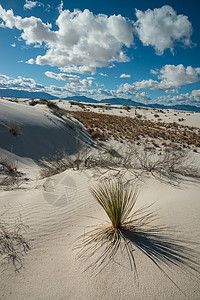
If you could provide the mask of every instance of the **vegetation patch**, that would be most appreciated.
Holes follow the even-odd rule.
[[[174,122],[172,123],[156,122],[148,120],[144,120],[140,118],[136,117],[135,118],[104,114],[86,111],[68,111],[68,113],[79,120],[86,128],[93,138],[103,140],[114,139],[120,141],[125,141],[123,140],[133,142],[141,139],[139,138],[147,137],[171,141],[172,143],[176,143],[180,145],[185,144],[187,148],[192,145],[200,148],[200,129],[194,127],[182,125],[178,124]]]

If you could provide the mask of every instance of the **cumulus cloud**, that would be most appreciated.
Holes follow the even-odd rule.
[[[179,86],[187,84],[194,83],[200,80],[199,76],[200,72],[200,68],[194,68],[190,66],[186,67],[186,68],[181,64],[180,64],[176,66],[174,65],[165,65],[165,66],[161,68],[160,73],[158,76],[159,79],[162,79],[162,81],[169,85],[174,86]]]
[[[19,75],[17,79],[12,79],[9,77],[5,75],[0,75],[0,79],[3,79],[1,80],[0,81],[0,88],[4,88],[21,90],[34,91],[44,91],[44,86],[40,84],[37,84],[35,80],[31,78],[25,78]]]
[[[56,73],[48,71],[44,74],[48,77],[61,81],[69,82],[73,84],[74,85],[75,83],[75,85],[88,87],[93,85],[92,79],[91,78],[87,79],[81,79],[79,76],[75,75],[71,75],[63,73]]]
[[[130,74],[126,74],[124,73],[120,75],[120,78],[130,78],[132,76]]]
[[[37,6],[43,6],[43,3],[41,3],[37,1],[33,1],[25,0],[24,9],[29,9],[30,10],[36,7]]]
[[[71,12],[68,10],[60,10],[60,13],[56,23],[58,30],[55,31],[51,30],[52,25],[43,23],[41,19],[32,16],[27,18],[23,18],[19,16],[14,16],[13,10],[4,10],[0,4],[0,17],[3,22],[3,26],[10,28],[16,28],[22,31],[21,37],[28,45],[33,44],[45,45],[47,49],[45,55],[40,55],[35,59],[35,63],[41,65],[48,65],[60,67],[80,66],[84,66],[95,69],[98,67],[104,67],[115,61],[120,62],[124,62],[129,60],[124,51],[124,47],[130,48],[133,43],[133,27],[130,21],[120,15],[113,15],[109,16],[102,14],[95,15],[87,9],[83,11],[77,10]]]
[[[135,97],[136,95],[136,99],[137,98],[144,100],[144,101],[151,100],[151,98],[146,92],[142,92],[140,93],[136,93]]]
[[[60,14],[63,10],[63,7],[64,5],[62,0],[61,1],[61,2],[58,7],[58,11]]]
[[[184,104],[195,105],[200,107],[200,90],[193,90],[191,93],[181,94],[172,97],[169,95],[161,96],[156,99],[152,100],[150,96],[145,92],[141,92],[135,91],[134,87],[128,83],[120,86],[117,90],[97,89],[92,89],[88,79],[81,79],[79,76],[66,74],[62,75],[51,72],[47,75],[49,75],[53,78],[66,81],[65,86],[59,87],[54,85],[46,86],[39,84],[32,78],[26,78],[19,75],[17,79],[13,79],[8,76],[4,74],[0,74],[0,88],[5,88],[29,91],[30,92],[35,92],[39,91],[46,92],[50,94],[60,98],[64,98],[68,96],[73,96],[84,95],[88,97],[92,97],[99,100],[104,98],[115,97],[122,97],[126,99],[134,98],[139,99],[146,102],[147,101],[160,103],[164,104]],[[63,77],[64,75],[70,77]]]
[[[200,107],[200,90],[194,90],[190,93],[181,94],[171,97],[170,95],[158,97],[157,100],[157,102],[164,103],[173,104],[190,105],[194,105]]]
[[[65,67],[61,67],[58,69],[62,72],[71,73],[88,74],[94,74],[96,72],[96,68],[91,66],[78,66],[73,65],[73,66]]]
[[[27,61],[25,62],[28,64],[34,64],[34,60],[32,58]]]
[[[197,82],[200,80],[199,73],[200,75],[200,68],[194,68],[190,66],[185,67],[181,64],[180,64],[176,66],[174,65],[167,65],[163,66],[160,70],[151,70],[150,73],[158,76],[156,77],[161,81],[151,79],[139,81],[140,82],[134,82],[131,86],[131,84],[126,83],[120,86],[119,90],[127,92],[140,91],[143,89],[146,89],[158,91],[163,91],[163,90],[167,93],[177,93],[180,86]]]
[[[98,74],[105,77],[109,76],[107,74],[101,72]]]
[[[136,31],[138,35],[144,46],[150,46],[154,47],[158,55],[162,55],[165,49],[169,48],[172,52],[176,43],[180,43],[185,46],[191,46],[192,25],[188,19],[188,17],[183,15],[177,15],[176,11],[170,6],[166,5],[160,8],[156,8],[153,10],[149,9],[144,12],[136,9],[136,14],[137,20],[135,23]]]
[[[108,97],[112,97],[113,96],[112,92],[106,89],[98,89],[98,92],[101,96],[106,97],[104,96]]]
[[[50,42],[56,41],[54,34],[54,32],[50,30],[52,26],[53,25],[47,24],[49,23],[45,24],[40,19],[32,16],[28,18],[22,18],[19,16],[15,17],[12,10],[13,9],[5,11],[0,4],[0,17],[3,21],[4,28],[5,27],[7,27],[11,29],[16,28],[23,31],[20,38],[24,39],[27,45],[34,44],[40,44],[40,45],[44,42],[46,43],[50,41],[52,41]]]
[[[193,90],[192,92],[192,96],[197,100],[200,102],[200,90]]]
[[[11,77],[6,76],[8,75],[0,74],[0,79],[3,80],[7,80]]]

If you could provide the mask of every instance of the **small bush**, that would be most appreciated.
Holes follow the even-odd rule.
[[[24,232],[26,228],[22,223],[21,221],[17,223],[12,226],[1,220],[3,219],[1,217],[0,222],[0,261],[2,265],[5,261],[6,261],[14,266],[14,269],[17,273],[23,266],[23,258],[24,254],[26,254],[30,248],[28,241],[23,237],[23,232]]]
[[[16,137],[17,136],[21,135],[22,133],[20,128],[19,125],[18,125],[14,122],[10,122],[8,125],[8,130],[12,135]]]
[[[48,108],[52,109],[56,111],[60,109],[59,108],[57,104],[52,101],[48,100],[46,103],[47,107],[50,107]]]
[[[10,175],[16,175],[17,173],[17,165],[15,161],[11,158],[7,157],[0,157],[0,167],[4,172],[9,174]]]

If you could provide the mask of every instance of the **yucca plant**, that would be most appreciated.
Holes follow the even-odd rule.
[[[131,267],[135,266],[132,244],[130,244],[126,236],[126,234],[130,229],[137,228],[138,222],[142,222],[148,216],[142,217],[138,217],[140,210],[134,212],[132,211],[136,201],[138,194],[137,188],[133,189],[129,188],[125,189],[123,183],[120,181],[114,181],[110,182],[105,182],[92,189],[91,192],[94,197],[103,208],[107,215],[110,222],[97,226],[96,227],[80,237],[82,239],[80,257],[87,258],[94,255],[100,249],[102,250],[100,257],[89,266],[89,268],[95,269],[105,263],[102,267],[103,269],[114,256],[120,247],[122,251],[124,247],[128,255]]]
[[[137,188],[125,188],[121,181],[111,181],[99,185],[91,190],[92,194],[105,211],[109,219],[108,223],[96,226],[80,237],[82,243],[77,247],[81,249],[78,256],[87,260],[92,256],[94,259],[87,269],[102,271],[116,255],[119,249],[126,254],[132,271],[134,269],[137,278],[137,273],[135,257],[135,250],[137,249],[150,259],[167,277],[170,280],[177,286],[167,273],[165,267],[172,267],[191,276],[199,276],[200,265],[199,260],[199,253],[187,245],[195,245],[194,242],[184,239],[177,237],[173,227],[168,227],[157,224],[157,218],[155,212],[150,211],[151,205],[134,210],[134,207],[138,194]]]
[[[96,188],[92,189],[92,193],[98,202],[103,208],[110,220],[112,224],[112,229],[119,230],[126,226],[128,218],[130,218],[130,214],[135,204],[137,197],[137,190],[125,189],[124,188],[123,184],[120,180],[119,182],[103,183],[105,184],[100,185]]]

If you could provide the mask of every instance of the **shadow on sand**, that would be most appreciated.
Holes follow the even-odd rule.
[[[135,251],[140,251],[152,261],[167,277],[176,287],[180,290],[176,283],[172,280],[168,274],[169,270],[179,271],[189,276],[193,276],[199,279],[200,269],[200,253],[195,249],[199,244],[184,238],[180,238],[180,232],[173,227],[154,225],[158,219],[155,217],[155,213],[147,212],[147,208],[142,208],[134,214],[134,219],[130,220],[121,229],[115,230],[108,224],[96,227],[80,237],[81,241],[78,247],[80,248],[79,256],[88,262],[92,257],[92,263],[90,263],[86,270],[90,269],[95,276],[104,269],[114,258],[120,249],[120,255],[124,257],[124,253],[126,254],[130,264],[130,268],[134,271],[134,275],[138,278],[137,267],[137,262],[135,258]]]

